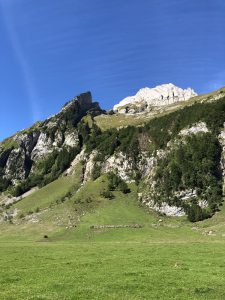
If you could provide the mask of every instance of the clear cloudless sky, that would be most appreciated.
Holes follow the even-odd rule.
[[[125,97],[134,94],[142,87],[153,87],[160,84],[171,82],[183,88],[192,87],[199,93],[209,92],[225,85],[225,0],[220,0],[0,0],[0,140],[19,130],[29,126],[37,120],[42,120],[58,111],[65,102],[82,92],[91,90],[94,100],[99,101],[102,107],[108,109]]]

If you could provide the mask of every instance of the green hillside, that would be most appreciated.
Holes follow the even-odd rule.
[[[225,292],[223,281],[224,268],[223,263],[224,256],[225,216],[224,208],[210,219],[196,223],[194,226],[183,218],[166,217],[147,210],[137,202],[137,189],[136,185],[130,185],[131,192],[127,194],[117,191],[113,192],[114,198],[110,200],[101,197],[101,193],[106,187],[108,177],[104,176],[81,188],[73,197],[41,213],[40,223],[30,223],[23,219],[20,224],[6,224],[1,228],[0,243],[0,275],[1,280],[0,299],[128,299],[223,299]],[[68,214],[81,217],[76,227],[68,227],[68,224],[53,225],[52,221],[58,216],[63,216],[68,218]],[[115,225],[120,224],[127,225],[139,223],[143,228],[129,228],[91,229],[92,225]],[[61,180],[45,186],[45,197],[50,196]],[[26,198],[14,206],[22,208],[28,200]],[[71,178],[64,177],[64,184],[68,179],[68,190],[70,190]],[[42,190],[36,192],[36,198],[44,195]],[[43,238],[44,234],[48,234],[48,238]],[[92,201],[86,201],[91,197]]]

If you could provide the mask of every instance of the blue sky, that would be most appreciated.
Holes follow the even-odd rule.
[[[134,94],[142,87],[148,86],[153,87],[159,84],[171,82],[183,88],[192,87],[199,93],[208,92],[225,85],[225,0],[219,0],[62,0],[0,0],[0,99],[1,103],[0,116],[0,140],[16,131],[31,125],[34,121],[41,120],[58,111],[63,104],[74,96],[82,92],[90,90],[95,100],[99,101],[103,108],[110,108],[126,96]]]

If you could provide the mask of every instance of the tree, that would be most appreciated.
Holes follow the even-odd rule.
[[[118,189],[125,194],[126,194],[130,192],[130,188],[129,190],[127,183],[121,180],[119,184],[118,185]]]

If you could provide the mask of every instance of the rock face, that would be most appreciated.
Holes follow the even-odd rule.
[[[83,93],[75,97],[70,101],[66,103],[63,107],[61,111],[61,113],[65,111],[67,111],[75,105],[73,104],[78,104],[79,108],[79,109],[81,112],[85,112],[92,108],[93,108],[92,97],[91,93],[89,92],[85,92],[87,93]]]
[[[0,143],[0,162],[1,176],[6,179],[11,181],[14,185],[18,181],[26,179],[30,173],[34,171],[35,165],[40,161],[46,158],[54,151],[60,152],[63,148],[69,148],[74,149],[79,146],[80,142],[76,125],[89,111],[94,115],[98,114],[102,112],[97,102],[92,103],[92,97],[90,92],[86,92],[76,97],[64,105],[64,106],[59,113],[49,118],[43,122],[39,122],[30,128],[26,130],[19,132],[12,137]]]
[[[172,216],[181,217],[185,215],[184,209],[183,208],[172,205],[167,205],[169,204],[165,203],[164,202],[159,205],[156,204],[152,201],[146,202],[146,204],[143,200],[143,203],[149,207],[149,208],[158,212],[161,214],[164,214],[168,216]]]
[[[134,168],[132,160],[127,157],[127,156],[120,152],[108,158],[103,165],[103,167],[102,171],[105,173],[112,171],[113,171],[116,169],[118,174],[123,180],[128,181],[132,181],[131,179],[131,175],[134,169]]]
[[[205,133],[210,131],[208,129],[205,122],[200,122],[196,124],[195,124],[189,128],[186,128],[180,131],[179,135],[184,136],[200,133],[200,132]]]
[[[221,169],[223,173],[224,178],[225,176],[225,123],[223,124],[224,126],[218,137],[219,139],[220,144],[222,148],[221,166]]]
[[[154,88],[148,88],[148,87],[140,89],[135,96],[128,97],[120,101],[119,104],[115,105],[113,109],[115,112],[124,113],[144,112],[149,111],[154,107],[163,106],[173,104],[177,102],[189,100],[191,98],[197,95],[192,88],[184,89],[180,88],[170,83],[169,84],[165,84],[158,86]]]
[[[5,175],[7,179],[25,179],[26,175],[26,174],[28,170],[25,165],[26,159],[26,155],[24,149],[18,148],[17,149],[13,149],[10,154],[5,167]]]

